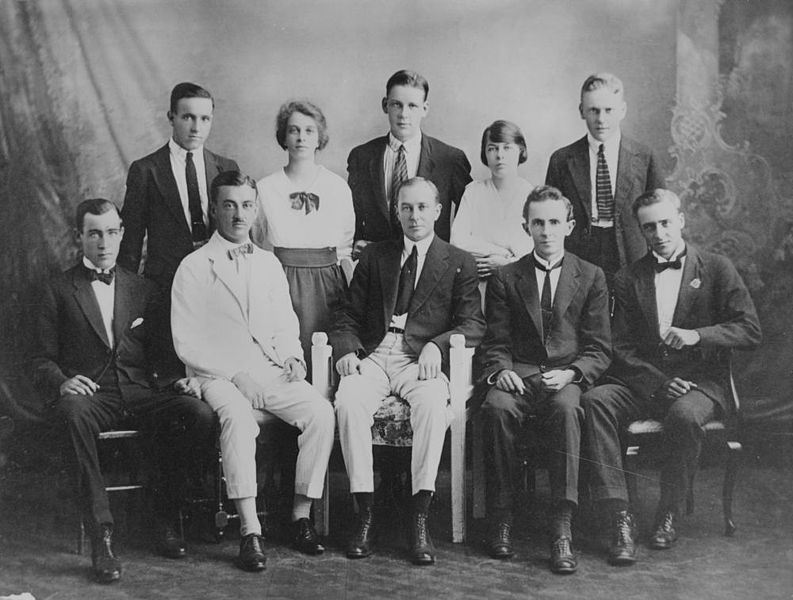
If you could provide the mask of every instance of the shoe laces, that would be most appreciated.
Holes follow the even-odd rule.
[[[555,539],[552,544],[554,552],[561,556],[572,554],[571,542],[570,537],[562,536]]]
[[[260,535],[255,534],[251,534],[246,536],[243,542],[243,548],[249,548],[256,553],[263,554],[262,539]]]
[[[670,532],[673,528],[673,524],[674,514],[670,511],[666,511],[658,521],[657,529],[666,532]]]
[[[416,545],[427,545],[428,543],[427,515],[424,513],[417,513],[415,517],[416,529]]]
[[[617,514],[615,526],[615,541],[618,546],[626,546],[632,542],[632,534],[633,524],[631,515],[627,511],[623,511]]]

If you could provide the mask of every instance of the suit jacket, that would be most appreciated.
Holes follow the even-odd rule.
[[[385,195],[384,169],[383,165],[388,139],[387,135],[372,140],[353,149],[348,156],[348,183],[351,188],[355,213],[355,229],[354,240],[380,241],[388,239],[401,239],[402,232],[392,230],[389,213],[389,202]],[[458,206],[466,185],[471,181],[471,165],[463,152],[423,133],[417,175],[433,182],[438,189],[443,212],[435,224],[435,232],[443,241],[449,241],[451,222],[451,205]]]
[[[622,135],[620,143],[614,199],[615,203],[614,225],[621,266],[626,266],[646,254],[647,246],[631,210],[633,201],[644,192],[665,186],[665,178],[655,157],[649,148]],[[558,188],[573,204],[576,225],[573,232],[566,240],[565,246],[573,253],[586,259],[595,259],[592,255],[593,249],[588,249],[588,241],[591,224],[591,185],[588,140],[585,136],[572,144],[556,151],[551,156],[546,177],[546,184]]]
[[[118,258],[118,263],[133,272],[139,272],[144,237],[147,233],[147,254],[143,273],[145,277],[153,280],[162,288],[168,290],[180,261],[194,249],[191,230],[185,217],[175,178],[171,167],[169,145],[165,145],[153,153],[133,162],[128,173],[125,198],[121,214],[125,231]],[[216,175],[223,171],[239,169],[237,163],[204,149],[205,172],[208,192]]]
[[[79,373],[98,382],[108,368],[115,368],[122,396],[128,404],[151,397],[151,373],[146,351],[145,323],[158,294],[154,284],[120,267],[116,268],[113,324],[114,346],[110,345],[102,318],[100,308],[89,279],[81,263],[49,282],[41,296],[31,366],[34,385],[49,404],[60,397],[59,388],[63,382]]]
[[[247,294],[237,286],[236,262],[230,259],[216,231],[208,243],[185,258],[177,269],[172,290],[171,324],[176,353],[186,366],[189,374],[214,378],[230,378],[239,372],[255,373],[270,360],[281,367],[288,357],[304,358],[299,338],[298,320],[293,310],[287,281],[282,266],[272,253],[255,247],[253,253],[242,259],[251,263]]]
[[[469,254],[443,241],[436,236],[430,245],[409,306],[405,329],[405,339],[417,356],[427,342],[434,342],[441,350],[444,367],[448,366],[450,335],[457,333],[463,334],[468,347],[479,345],[485,328],[475,263]],[[372,352],[385,337],[396,304],[403,244],[401,240],[387,240],[366,247],[355,270],[350,286],[350,298],[337,316],[336,325],[330,336],[335,356],[339,358],[353,351],[364,357]]]
[[[675,350],[662,344],[658,323],[653,264],[655,259],[650,253],[619,272],[615,279],[614,351],[615,357],[612,374],[643,399],[649,399],[666,381],[675,376],[694,381],[700,389],[725,409],[729,408],[724,386],[729,372],[724,350],[754,348],[761,340],[760,326],[753,302],[740,276],[730,261],[721,255],[705,252],[687,243],[680,291],[672,322],[675,327],[697,330],[701,338],[696,346]]]
[[[498,269],[489,279],[486,293],[487,331],[479,351],[483,380],[504,369],[512,370],[515,363],[530,365],[529,375],[557,368],[574,368],[581,374],[583,386],[591,385],[609,366],[611,359],[611,335],[608,304],[609,297],[603,270],[566,251],[554,297],[551,327],[548,335],[543,336],[541,307],[532,254]]]

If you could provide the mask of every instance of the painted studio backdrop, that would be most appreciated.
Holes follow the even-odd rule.
[[[789,391],[793,385],[793,149],[793,5],[783,0],[419,0],[66,0],[0,1],[0,282],[0,384],[31,407],[22,376],[36,287],[53,270],[65,268],[77,257],[71,234],[73,208],[82,198],[104,196],[121,203],[128,163],[164,144],[170,131],[166,116],[170,88],[179,81],[196,81],[211,90],[217,102],[209,148],[236,159],[242,168],[257,179],[286,163],[273,132],[279,104],[292,97],[309,98],[325,110],[331,141],[318,160],[336,173],[346,176],[346,156],[352,147],[387,130],[380,103],[387,77],[399,68],[417,69],[430,81],[430,110],[423,129],[466,151],[477,179],[488,172],[478,161],[480,132],[495,118],[517,121],[526,135],[530,152],[522,173],[532,184],[542,183],[551,151],[585,134],[577,110],[579,85],[590,72],[608,70],[624,80],[629,110],[623,130],[653,147],[666,162],[670,187],[682,195],[688,214],[688,240],[731,256],[745,278],[761,314],[765,340],[759,352],[738,358],[738,383],[750,427],[761,434],[790,432],[793,414]]]

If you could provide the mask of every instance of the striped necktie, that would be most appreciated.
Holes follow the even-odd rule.
[[[604,150],[604,144],[600,144],[597,156],[596,183],[596,203],[599,220],[610,221],[614,220],[614,203],[608,166],[606,160]]]
[[[391,196],[389,204],[392,228],[393,232],[401,232],[401,226],[398,216],[399,213],[397,200],[400,187],[408,178],[407,166],[405,152],[405,146],[400,144],[397,154],[394,167],[391,189]]]

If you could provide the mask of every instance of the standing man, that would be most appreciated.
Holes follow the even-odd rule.
[[[183,375],[184,368],[174,353],[170,325],[170,290],[175,271],[184,257],[209,239],[212,228],[208,207],[208,191],[215,176],[220,172],[239,169],[235,161],[212,153],[204,147],[212,127],[214,100],[207,90],[193,83],[179,83],[172,89],[167,116],[172,128],[172,136],[169,142],[153,153],[133,162],[128,173],[125,198],[121,214],[126,230],[119,254],[119,264],[134,272],[138,272],[146,238],[146,256],[142,275],[158,284],[163,296],[162,310],[156,316],[159,338],[156,345],[157,355],[153,358],[159,377],[166,382]]]
[[[361,558],[371,555],[373,515],[373,464],[371,426],[379,405],[391,394],[397,394],[409,404],[413,439],[411,465],[413,502],[411,558],[416,565],[434,564],[434,551],[428,530],[427,517],[448,422],[449,381],[442,368],[448,368],[449,337],[456,333],[464,334],[467,346],[477,346],[485,329],[474,259],[467,253],[446,243],[435,234],[433,226],[442,213],[437,187],[427,179],[416,177],[402,184],[398,195],[399,217],[403,233],[402,239],[375,243],[364,251],[351,281],[350,300],[339,316],[336,327],[330,336],[341,379],[335,401],[340,440],[351,487],[359,506],[357,530],[346,548],[348,558]]]
[[[581,391],[592,385],[610,365],[611,347],[607,286],[602,270],[564,250],[564,241],[575,225],[571,203],[554,187],[541,186],[531,192],[523,208],[524,229],[533,239],[535,252],[497,270],[488,283],[486,304],[488,329],[479,350],[487,392],[481,410],[488,481],[488,512],[492,515],[488,545],[489,553],[495,558],[510,558],[513,554],[511,536],[513,520],[514,484],[517,472],[517,442],[529,415],[535,415],[549,453],[549,473],[552,502],[551,571],[558,573],[574,573],[578,562],[572,549],[571,517],[577,505],[580,440],[584,412],[580,402]]]
[[[699,250],[681,238],[685,220],[678,197],[671,191],[660,189],[640,195],[633,204],[633,213],[651,251],[618,273],[615,281],[614,360],[608,383],[588,391],[582,400],[586,413],[584,447],[592,472],[591,486],[593,498],[612,516],[612,537],[607,557],[612,564],[627,565],[635,563],[635,522],[629,510],[619,437],[620,429],[633,420],[651,417],[664,422],[664,463],[661,474],[661,491],[650,548],[669,549],[678,537],[674,525],[697,467],[705,424],[732,410],[725,384],[729,381],[729,365],[725,355],[733,349],[751,349],[760,342],[761,334],[754,304],[736,269],[726,257]]]
[[[631,204],[636,197],[647,191],[664,186],[664,177],[657,159],[647,147],[622,135],[620,125],[627,111],[622,82],[611,73],[597,73],[589,76],[582,85],[579,112],[588,129],[587,135],[574,143],[558,150],[551,156],[546,177],[546,184],[558,188],[573,204],[576,227],[567,239],[566,248],[581,258],[603,268],[610,290],[614,275],[620,268],[640,258],[645,252],[645,242],[631,214]]]
[[[172,321],[175,349],[190,374],[202,378],[201,395],[217,414],[221,425],[220,441],[228,498],[233,499],[240,517],[241,539],[238,566],[248,571],[263,571],[266,562],[255,502],[257,491],[255,455],[260,412],[267,411],[300,430],[292,516],[296,549],[308,554],[320,554],[325,551],[309,518],[313,499],[320,498],[334,437],[335,420],[332,405],[305,381],[306,369],[299,337],[298,319],[294,313],[284,270],[274,255],[251,244],[249,233],[259,207],[255,181],[238,171],[219,173],[211,187],[211,212],[217,227],[208,243],[184,259],[175,274],[172,298]]]
[[[441,213],[435,224],[435,231],[442,240],[449,241],[452,205],[458,206],[466,185],[471,181],[469,162],[462,151],[422,133],[421,124],[429,109],[428,98],[429,85],[425,78],[413,71],[401,70],[392,75],[386,85],[386,96],[382,100],[382,110],[388,117],[390,132],[353,149],[348,156],[348,183],[352,191],[356,221],[352,259],[358,259],[362,248],[370,242],[402,238],[402,232],[396,204],[399,187],[407,180],[419,176],[431,181],[437,187]]]
[[[124,229],[115,205],[104,199],[90,199],[79,204],[76,211],[76,238],[83,252],[81,262],[50,282],[41,299],[32,364],[34,384],[46,400],[55,418],[65,426],[76,457],[82,511],[91,536],[93,576],[105,584],[120,579],[122,567],[112,548],[113,520],[97,453],[97,434],[123,424],[150,430],[158,447],[154,455],[156,477],[154,505],[157,510],[158,550],[170,559],[186,556],[184,542],[176,533],[175,524],[186,487],[186,473],[204,451],[208,454],[214,443],[214,415],[204,402],[187,394],[189,383],[181,379],[173,389],[152,389],[148,355],[151,306],[157,295],[156,286],[115,264]]]

